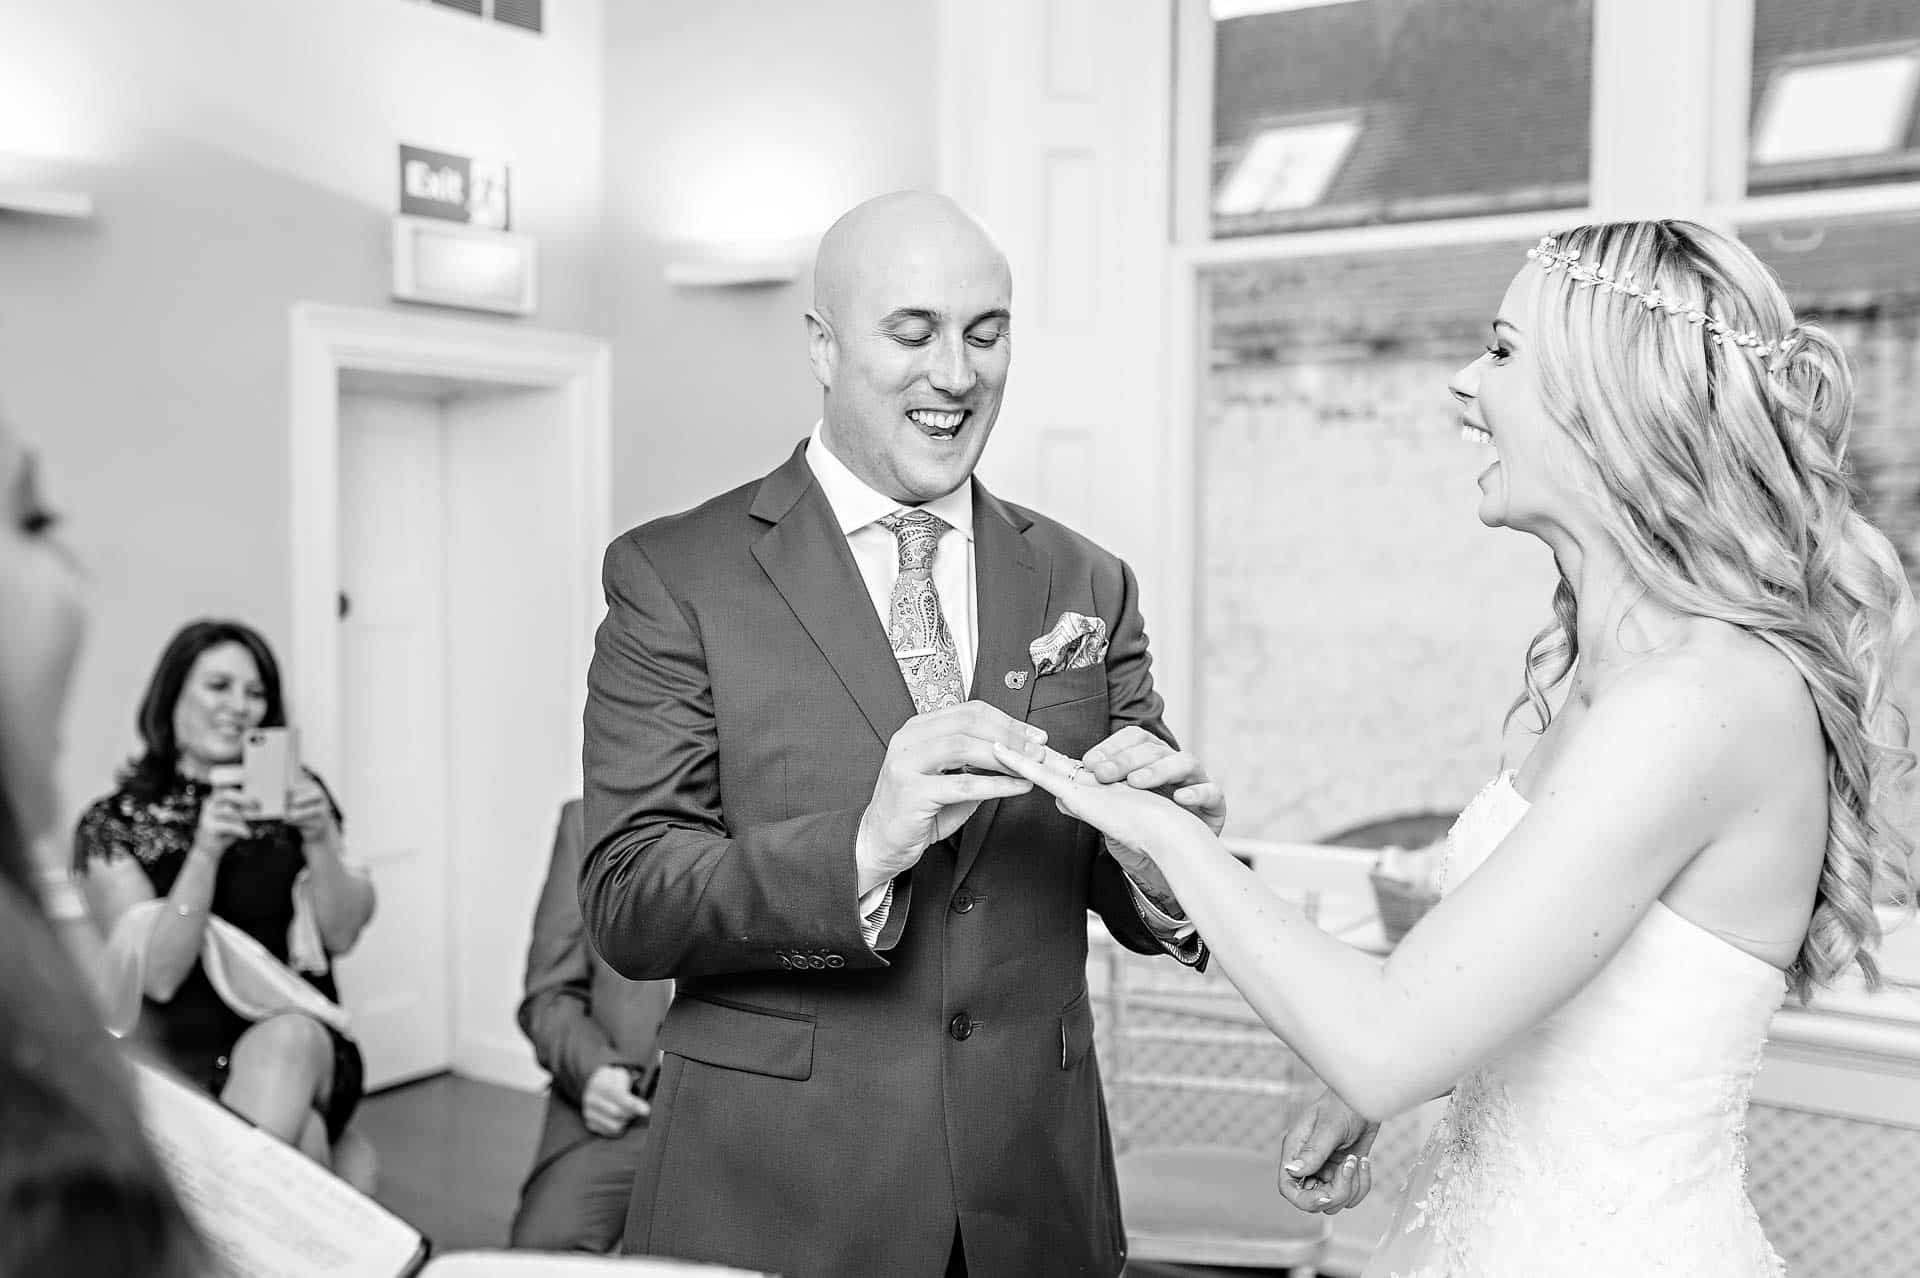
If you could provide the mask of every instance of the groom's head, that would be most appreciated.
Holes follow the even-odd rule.
[[[823,438],[833,453],[870,487],[905,504],[922,504],[954,490],[971,474],[985,447],[999,410],[1010,358],[1011,279],[1007,261],[983,228],[950,199],[927,192],[899,192],[864,202],[840,218],[821,240],[815,269],[814,306],[807,316],[811,365],[824,390]]]

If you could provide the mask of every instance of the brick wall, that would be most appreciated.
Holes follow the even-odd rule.
[[[1517,726],[1502,739],[1501,718],[1520,689],[1524,645],[1549,619],[1554,570],[1546,548],[1526,535],[1482,528],[1474,514],[1487,450],[1461,441],[1445,379],[1476,347],[1465,321],[1442,340],[1439,324],[1421,341],[1370,353],[1323,346],[1287,363],[1245,354],[1212,370],[1205,385],[1200,438],[1200,719],[1197,741],[1232,795],[1234,833],[1259,839],[1314,839],[1363,821],[1420,809],[1457,810],[1499,767],[1523,756],[1531,738]],[[1855,363],[1859,394],[1854,450],[1867,511],[1886,528],[1911,569],[1920,563],[1920,441],[1912,406],[1920,402],[1920,320],[1909,310],[1896,315],[1829,319]],[[1918,663],[1908,660],[1900,682],[1907,702],[1916,705]],[[1269,330],[1265,351],[1304,341],[1299,329],[1274,344]]]

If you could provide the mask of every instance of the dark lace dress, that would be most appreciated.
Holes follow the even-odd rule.
[[[90,860],[128,855],[142,867],[156,896],[166,897],[183,866],[210,786],[178,776],[161,789],[130,782],[87,808],[75,832],[75,866],[83,871]],[[228,847],[217,872],[211,911],[253,937],[284,963],[288,961],[293,882],[305,865],[301,832],[283,821],[259,822],[255,834]],[[250,1022],[225,1005],[198,960],[170,1001],[145,1000],[134,1037],[151,1047],[181,1073],[217,1097],[226,1084],[231,1050]],[[332,1092],[322,1114],[330,1139],[338,1140],[362,1095],[364,1066],[354,1041],[330,1029],[334,1052]],[[339,999],[330,966],[326,974],[299,973],[331,1001]]]

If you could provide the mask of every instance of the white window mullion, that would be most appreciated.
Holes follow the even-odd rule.
[[[1593,97],[1590,130],[1590,200],[1595,218],[1679,217],[1701,219],[1708,216],[1716,167],[1712,150],[1717,90],[1706,70],[1713,66],[1717,1],[1675,4],[1672,0],[1595,0],[1593,23]]]
[[[1181,246],[1199,246],[1212,240],[1212,160],[1214,141],[1214,73],[1215,31],[1208,0],[1174,0],[1175,87],[1171,159],[1174,169],[1171,187],[1173,239]]]
[[[1746,194],[1751,129],[1750,108],[1753,73],[1753,40],[1756,0],[1711,0],[1711,37],[1705,74],[1709,77],[1708,156],[1708,198],[1711,205],[1704,220],[1728,230],[1732,226],[1721,207],[1741,200]]]
[[[1368,253],[1531,238],[1591,219],[1586,208],[1562,208],[1432,221],[1376,224],[1270,235],[1227,238],[1177,246],[1179,258],[1193,269],[1296,258]]]
[[[1794,220],[1864,218],[1920,213],[1920,182],[1914,181],[1756,195],[1734,200],[1712,211],[1714,223],[1734,226],[1775,221]]]

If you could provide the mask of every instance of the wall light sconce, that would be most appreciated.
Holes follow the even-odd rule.
[[[44,161],[34,162],[8,154],[0,154],[0,214],[9,214],[80,219],[89,218],[94,212],[93,198],[89,193],[64,186],[57,171]]]
[[[818,236],[774,243],[734,243],[684,246],[681,256],[665,265],[666,283],[677,288],[770,288],[794,283],[812,259]]]
[[[8,213],[77,219],[90,217],[93,211],[92,197],[84,192],[16,187],[0,184],[0,213]]]

